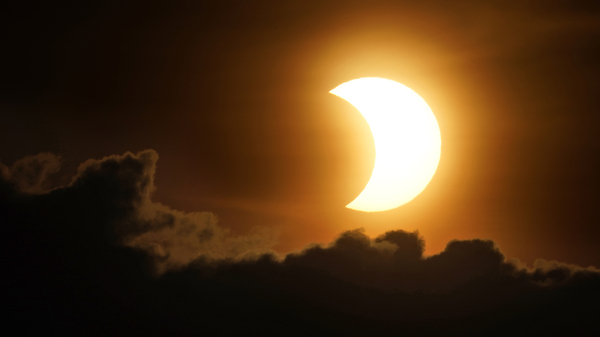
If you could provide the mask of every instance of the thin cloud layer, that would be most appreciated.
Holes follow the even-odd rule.
[[[152,201],[157,153],[148,149],[135,155],[130,153],[84,162],[69,185],[52,189],[43,189],[46,177],[58,168],[56,157],[46,154],[26,158],[9,168],[1,165],[0,196],[0,224],[2,228],[3,269],[7,276],[3,293],[8,311],[7,320],[23,334],[58,333],[65,335],[109,334],[114,335],[236,335],[254,333],[266,335],[399,335],[545,335],[557,333],[588,335],[600,311],[597,304],[600,299],[600,271],[592,267],[584,268],[553,261],[540,260],[530,269],[516,261],[507,261],[493,241],[476,239],[450,242],[444,251],[434,256],[423,256],[425,242],[418,232],[391,231],[375,238],[367,237],[361,229],[344,232],[330,245],[310,245],[301,251],[281,256],[269,251],[274,241],[270,233],[257,231],[255,235],[233,237],[210,212],[184,213]]]

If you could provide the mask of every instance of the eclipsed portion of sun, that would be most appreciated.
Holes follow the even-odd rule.
[[[370,180],[359,196],[346,207],[356,210],[370,212],[384,211],[398,207],[410,201],[423,191],[433,177],[439,163],[441,148],[441,139],[439,127],[435,117],[429,106],[419,95],[409,88],[397,82],[381,78],[360,78],[342,84],[329,92],[346,100],[359,110],[369,124],[374,139],[376,152],[374,168]]]

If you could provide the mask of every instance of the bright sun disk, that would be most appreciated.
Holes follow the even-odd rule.
[[[441,140],[439,126],[432,111],[424,100],[410,88],[391,80],[380,78],[360,78],[342,84],[329,92],[346,100],[359,110],[369,124],[374,139],[376,151],[375,165],[370,180],[359,196],[345,207],[357,210],[369,212],[383,211],[398,207],[410,201],[423,191],[432,178],[439,163],[441,148]]]

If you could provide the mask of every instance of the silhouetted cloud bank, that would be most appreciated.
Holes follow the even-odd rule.
[[[151,149],[134,155],[130,153],[84,162],[69,186],[55,187],[45,180],[59,168],[59,158],[50,154],[27,157],[8,168],[0,164],[0,219],[3,253],[5,324],[17,335],[59,333],[63,335],[281,335],[491,335],[591,335],[600,311],[600,271],[592,267],[584,268],[553,261],[538,260],[532,269],[506,259],[491,240],[450,241],[444,251],[434,256],[423,256],[425,242],[417,232],[391,231],[375,238],[368,237],[359,229],[345,232],[329,245],[311,245],[296,253],[280,256],[268,249],[276,242],[267,230],[257,230],[253,235],[232,236],[210,212],[184,213],[152,201],[153,179],[158,155]]]

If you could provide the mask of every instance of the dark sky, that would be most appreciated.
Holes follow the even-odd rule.
[[[316,282],[314,294],[289,280],[325,271],[355,287],[400,291],[445,291],[471,277],[472,270],[494,270],[493,284],[473,280],[483,294],[497,288],[515,295],[477,316],[467,310],[453,328],[493,319],[495,310],[504,313],[512,306],[530,308],[513,315],[497,315],[514,323],[529,320],[550,323],[555,317],[527,313],[547,304],[576,303],[572,278],[598,286],[577,273],[577,267],[600,266],[600,177],[600,4],[596,1],[260,1],[72,1],[12,2],[0,11],[0,156],[2,179],[2,226],[17,238],[32,242],[17,243],[13,272],[19,274],[21,257],[30,264],[14,283],[45,276],[60,284],[59,270],[70,270],[96,253],[90,266],[116,274],[115,291],[99,308],[118,308],[116,297],[149,308],[178,305],[166,299],[179,285],[195,299],[213,293],[207,303],[219,308],[208,316],[219,323],[227,309],[216,293],[234,301],[233,288],[243,299],[236,317],[246,317],[246,310],[259,302],[265,316],[300,302],[296,314],[310,316],[320,296],[339,286],[329,279]],[[427,101],[439,122],[442,138],[442,156],[436,175],[421,195],[399,209],[378,213],[362,213],[343,208],[366,186],[374,161],[374,147],[368,125],[353,106],[327,92],[343,82],[360,77],[385,77],[409,86]],[[350,317],[365,317],[373,327],[377,315],[407,314],[406,307],[389,311],[374,294],[349,299],[350,303],[378,307],[388,314],[341,310],[337,301],[322,303],[337,325]],[[311,243],[325,243],[320,252],[303,251],[295,261],[293,255],[240,265],[230,261],[206,266],[203,259],[222,261],[242,254],[258,256],[271,249],[281,254],[299,250]],[[431,305],[476,305],[464,299],[487,295],[460,291],[416,305],[425,311]],[[85,293],[105,277],[83,271],[64,274]],[[48,294],[61,286],[50,284],[40,293],[52,311],[77,312]],[[542,267],[551,262],[538,262],[538,273],[504,261],[516,257],[531,267],[537,258],[573,264],[566,267]],[[139,274],[129,276],[147,288],[130,297],[123,272],[129,262]],[[391,239],[391,229],[424,243],[424,250],[402,250],[407,241]],[[265,303],[247,294],[272,288],[284,300]],[[452,257],[469,265],[454,272],[437,268]],[[78,253],[82,256],[47,272],[44,266]],[[419,261],[398,276],[396,266],[408,256]],[[371,276],[357,275],[361,262],[378,270]],[[491,256],[487,261],[468,264],[478,251]],[[557,293],[534,287],[559,281]],[[386,244],[399,246],[397,255],[385,255]],[[142,293],[164,296],[148,305]],[[174,271],[159,284],[151,275]],[[191,284],[196,277],[206,288],[197,292]],[[114,265],[121,253],[136,255]],[[72,242],[97,242],[87,249]],[[448,280],[445,288],[434,282],[435,277]],[[98,231],[74,229],[87,223]],[[447,243],[458,239],[456,255]],[[424,328],[416,323],[407,327],[411,332]],[[173,333],[168,323],[157,331]],[[252,278],[251,285],[231,280]],[[523,303],[510,300],[525,293]],[[68,205],[81,197],[79,208]],[[113,316],[105,319],[121,326]],[[25,285],[16,294],[28,293]]]

